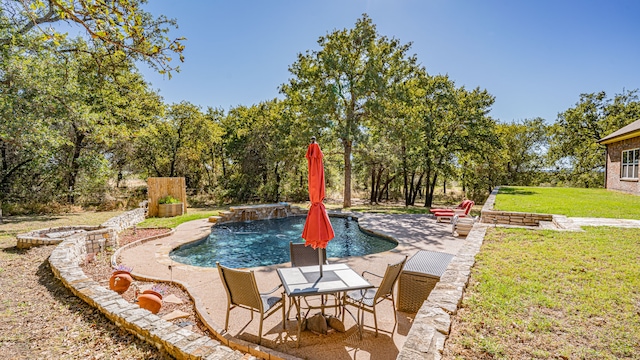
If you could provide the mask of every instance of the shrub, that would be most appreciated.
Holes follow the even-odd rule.
[[[160,204],[174,204],[181,203],[181,201],[169,195],[166,196],[161,198],[160,198],[158,202]]]

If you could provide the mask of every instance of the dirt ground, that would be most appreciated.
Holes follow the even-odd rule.
[[[20,250],[15,247],[16,241],[14,237],[0,237],[0,342],[0,358],[5,359],[172,359],[169,355],[120,328],[95,309],[85,303],[70,292],[53,274],[47,259],[55,246],[34,247],[28,250]],[[191,300],[182,290],[174,286],[167,286],[165,297],[172,293],[183,300],[184,304],[165,303],[158,315],[162,316],[176,309],[189,313],[189,317],[176,320],[182,326],[189,326],[193,331],[201,334],[205,332],[195,317]],[[109,265],[110,254],[97,255],[83,266],[86,274],[107,287],[111,269]],[[167,229],[138,229],[136,234],[123,234],[124,242],[133,241]],[[129,301],[133,301],[135,291],[131,288],[122,295]],[[138,283],[140,287],[150,286],[150,283]]]

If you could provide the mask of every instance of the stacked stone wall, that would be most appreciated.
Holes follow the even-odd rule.
[[[553,214],[548,214],[530,213],[518,212],[498,211],[494,210],[495,200],[500,188],[496,187],[491,193],[484,205],[481,211],[481,222],[494,225],[498,224],[503,225],[528,226],[539,226],[541,221],[553,221]]]
[[[541,221],[552,221],[554,215],[548,214],[525,213],[521,212],[493,211],[482,211],[482,223],[495,224],[513,225],[522,226],[539,226]]]
[[[118,233],[125,229],[129,228],[145,220],[146,216],[146,208],[141,207],[136,209],[126,212],[120,215],[110,219],[102,224],[101,226],[115,229]]]
[[[66,239],[55,248],[49,258],[49,262],[55,276],[79,298],[96,308],[112,321],[126,330],[165,350],[176,359],[223,359],[238,360],[248,358],[240,352],[223,345],[207,336],[199,335],[189,330],[180,327],[153,314],[147,310],[128,302],[115,292],[106,288],[84,274],[79,265],[87,256],[86,237],[79,236]]]
[[[89,252],[97,252],[102,251],[106,246],[117,247],[117,232],[113,229],[100,226],[85,226],[79,225],[77,226],[72,226],[41,229],[26,233],[17,235],[17,248],[24,249],[36,246],[49,245],[53,245],[58,244],[68,239],[84,239],[86,243]],[[57,238],[57,234],[62,235]]]
[[[296,216],[306,214],[306,211],[286,203],[279,203],[275,204],[267,204],[230,207],[228,211],[220,212],[219,216],[210,216],[209,221],[217,224],[248,221],[284,218],[290,216]]]

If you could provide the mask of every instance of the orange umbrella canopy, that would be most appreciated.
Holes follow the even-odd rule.
[[[308,163],[308,184],[311,206],[308,212],[302,236],[306,241],[306,246],[311,246],[315,249],[320,248],[326,248],[329,240],[333,239],[335,235],[324,205],[323,201],[325,197],[325,185],[323,161],[323,155],[318,144],[314,140],[309,146],[306,155]]]

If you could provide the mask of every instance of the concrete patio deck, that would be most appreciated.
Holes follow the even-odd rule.
[[[400,352],[416,314],[397,312],[398,324],[394,326],[393,309],[390,302],[383,302],[378,307],[378,326],[381,331],[378,337],[374,337],[373,320],[370,314],[365,315],[364,337],[360,341],[354,320],[348,315],[345,319],[346,333],[335,332],[327,335],[316,335],[306,330],[301,336],[300,347],[296,347],[297,337],[295,320],[287,321],[287,330],[283,330],[281,315],[277,313],[265,320],[262,346],[293,357],[311,359],[395,359]],[[203,308],[197,310],[207,314],[212,328],[222,330],[225,320],[227,300],[217,269],[189,266],[172,261],[168,255],[172,249],[182,244],[206,237],[210,233],[211,224],[206,220],[197,220],[180,225],[172,235],[123,249],[120,254],[120,262],[134,267],[135,274],[143,277],[178,281],[186,286],[191,294],[202,300]],[[395,249],[386,252],[342,259],[332,258],[330,262],[347,264],[359,273],[365,270],[383,275],[387,264],[398,261],[405,255],[411,256],[419,250],[428,250],[456,254],[467,240],[451,236],[451,225],[439,223],[425,215],[353,214],[358,217],[361,228],[396,239],[399,244]],[[249,310],[233,309],[231,313],[228,335],[249,342],[257,343],[259,319],[255,316],[252,322]],[[276,268],[290,266],[286,263],[267,267],[254,268],[260,291],[266,291],[280,284]]]

